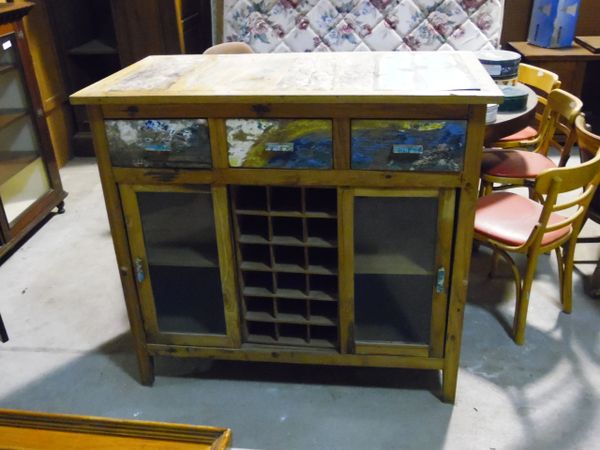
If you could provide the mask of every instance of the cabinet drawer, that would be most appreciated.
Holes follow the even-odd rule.
[[[332,169],[332,124],[330,120],[260,119],[231,119],[226,121],[229,165],[232,167],[259,168],[316,169]]]
[[[211,161],[210,141],[207,121],[203,119],[175,119],[169,120],[155,119],[149,120],[106,120],[105,125],[112,165],[124,167],[189,168],[211,168]]]
[[[353,120],[351,127],[352,138],[351,143],[352,158],[351,165],[353,169],[366,170],[386,170],[448,172],[462,172],[466,140],[467,122],[458,120]]]

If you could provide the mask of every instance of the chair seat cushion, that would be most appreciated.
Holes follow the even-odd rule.
[[[521,141],[533,139],[537,137],[538,133],[536,129],[528,125],[527,127],[511,135],[504,137],[499,140],[501,142],[506,142]]]
[[[540,217],[543,205],[520,195],[508,192],[501,192],[492,194],[479,198],[476,205],[475,224],[475,232],[507,245],[516,246],[524,244],[530,236]],[[541,245],[547,245],[563,237],[572,231],[570,225],[557,230],[545,233]],[[565,220],[563,216],[553,213],[549,220],[549,225]]]
[[[556,168],[556,164],[544,155],[530,151],[515,149],[496,149],[492,150],[485,150],[482,157],[481,170],[482,174],[499,177],[518,178],[534,178],[546,169]]]

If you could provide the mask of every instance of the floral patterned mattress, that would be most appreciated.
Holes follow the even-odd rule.
[[[217,11],[222,11],[222,31],[221,41],[245,41],[257,52],[353,51],[436,50],[476,50],[498,48],[502,26],[504,0],[216,0],[223,3]]]

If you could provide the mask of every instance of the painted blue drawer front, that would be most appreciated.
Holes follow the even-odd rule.
[[[226,121],[229,167],[250,168],[320,169],[332,169],[332,125],[330,120],[304,119],[231,119]]]
[[[351,126],[351,146],[352,150],[351,165],[352,169],[365,170],[428,171],[435,172],[462,172],[467,130],[467,121],[457,120],[353,120]]]
[[[211,155],[208,125],[206,119],[149,119],[147,120],[106,120],[105,125],[112,164],[116,166],[125,167],[182,168],[211,168]]]

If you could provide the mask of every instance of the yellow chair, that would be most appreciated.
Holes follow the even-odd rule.
[[[490,149],[484,150],[481,165],[481,195],[487,195],[492,191],[494,183],[498,183],[507,187],[531,184],[531,180],[545,170],[558,167],[547,155],[550,147],[557,147],[560,152],[560,161],[559,166],[563,166],[568,158],[576,137],[574,122],[584,104],[575,96],[563,90],[555,89],[549,95],[542,116],[540,126],[540,134],[535,141],[536,145],[532,151],[522,148]],[[567,137],[563,145],[553,144],[553,138],[558,129]]]
[[[552,168],[538,175],[532,187],[537,198],[542,199],[541,203],[511,192],[497,192],[478,199],[475,217],[475,239],[481,244],[491,247],[494,252],[491,275],[493,274],[498,258],[502,257],[511,266],[516,288],[516,302],[513,326],[513,337],[516,343],[520,345],[524,343],[526,321],[531,288],[539,255],[554,250],[557,256],[561,301],[564,312],[570,313],[572,309],[572,278],[574,251],[577,237],[586,217],[588,208],[600,179],[600,151],[592,159],[580,165],[573,167]],[[527,255],[527,263],[523,278],[509,253],[520,253]]]
[[[543,110],[547,104],[547,97],[552,90],[560,88],[561,84],[558,75],[548,70],[527,64],[521,63],[518,70],[518,81],[533,88],[538,95],[538,105],[535,117],[537,128],[529,126],[511,135],[504,137],[491,146],[503,148],[534,146],[539,135],[539,127],[541,122]]]
[[[243,42],[224,42],[226,43],[217,44],[210,47],[205,50],[202,54],[237,54],[254,53],[253,49],[247,44]]]
[[[582,163],[594,158],[600,148],[600,136],[593,133],[585,122],[583,114],[576,119],[577,133],[577,144],[579,148],[580,158]],[[594,297],[600,297],[600,260],[586,286],[588,294]],[[600,223],[600,191],[597,190],[589,206],[587,217],[596,223]],[[596,243],[600,242],[600,238],[596,237],[587,237],[583,238],[579,238],[577,242],[586,243]]]

